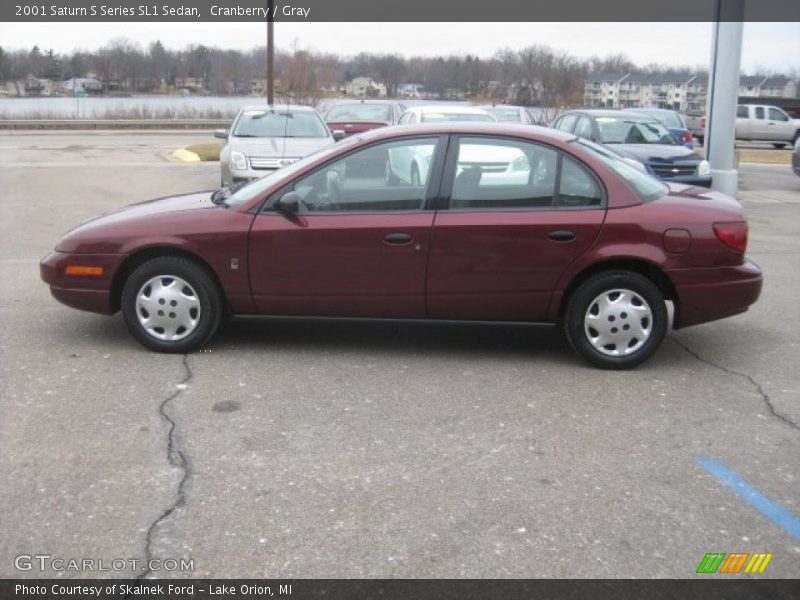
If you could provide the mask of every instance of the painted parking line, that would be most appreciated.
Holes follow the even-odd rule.
[[[722,464],[708,457],[700,456],[695,459],[702,467],[719,481],[727,486],[749,504],[794,538],[800,540],[800,519],[776,503]]]

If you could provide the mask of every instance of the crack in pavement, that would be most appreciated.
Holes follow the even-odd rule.
[[[793,428],[800,431],[800,426],[788,417],[778,412],[775,408],[770,398],[763,389],[761,385],[750,376],[746,374],[715,363],[702,357],[679,340],[672,335],[671,339],[686,352],[701,362],[720,370],[730,374],[736,375],[745,379],[753,385],[771,414],[776,418]]]
[[[169,415],[166,409],[170,403],[182,394],[193,377],[193,373],[188,363],[188,354],[184,354],[182,362],[186,375],[177,385],[176,391],[167,396],[160,404],[158,410],[159,414],[169,425],[167,440],[167,459],[171,465],[182,470],[183,474],[173,501],[157,518],[149,527],[146,534],[145,553],[145,570],[135,578],[138,582],[151,573],[150,564],[153,558],[152,551],[153,535],[163,521],[169,517],[173,512],[185,504],[186,496],[186,488],[192,475],[191,463],[188,456],[183,449],[179,448],[176,441],[175,434],[177,425],[175,420]]]

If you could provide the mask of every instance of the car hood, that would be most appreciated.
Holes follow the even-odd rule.
[[[682,145],[675,146],[662,144],[608,144],[605,147],[625,157],[638,160],[643,163],[656,162],[699,162],[703,159],[693,151]]]
[[[230,150],[241,152],[248,156],[271,157],[279,158],[290,157],[303,157],[331,144],[335,143],[332,137],[311,138],[241,138],[231,137],[229,142]]]
[[[76,235],[95,228],[117,224],[124,221],[164,214],[193,210],[204,210],[219,207],[210,201],[211,191],[206,191],[184,195],[167,197],[150,200],[116,209],[88,219],[75,228],[69,231],[67,235]]]

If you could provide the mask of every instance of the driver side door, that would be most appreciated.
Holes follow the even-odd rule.
[[[434,212],[428,206],[438,190],[446,138],[438,136],[423,136],[371,145],[334,160],[297,179],[270,199],[255,220],[250,235],[249,258],[252,292],[257,311],[261,314],[408,318],[425,317],[425,276]],[[399,151],[434,156],[432,166],[424,180],[415,185],[388,176],[390,155]],[[274,210],[275,199],[290,190],[300,196],[297,213],[287,214]]]

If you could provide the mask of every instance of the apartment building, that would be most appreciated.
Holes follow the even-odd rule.
[[[705,111],[707,102],[708,76],[704,74],[654,74],[632,73],[602,73],[586,76],[584,93],[584,106],[595,108],[628,108],[641,107],[670,108],[689,113]],[[738,95],[749,97],[795,97],[798,93],[797,82],[783,76],[742,76],[740,80]]]

